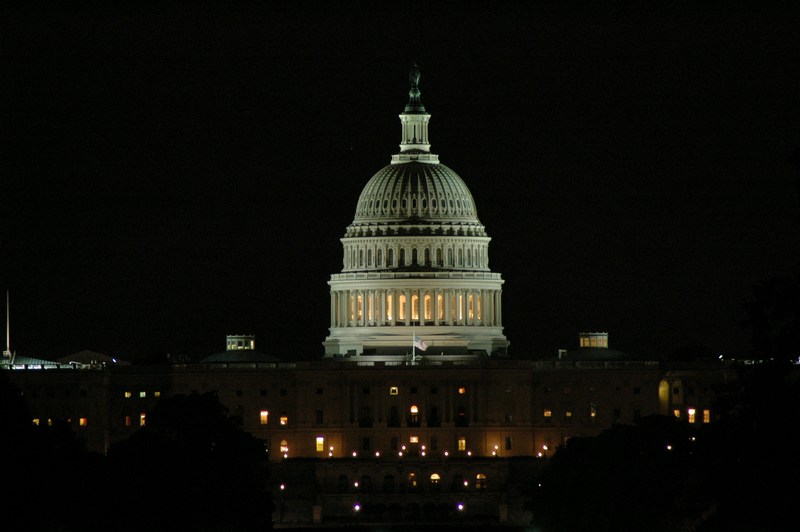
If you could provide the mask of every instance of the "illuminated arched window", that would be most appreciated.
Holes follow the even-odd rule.
[[[406,298],[405,294],[400,294],[398,300],[398,312],[400,320],[405,320],[406,312]]]
[[[419,410],[417,406],[413,404],[410,408],[410,422],[414,424],[418,424],[419,422]]]
[[[437,473],[432,473],[429,478],[429,486],[432,491],[438,491],[440,488],[441,476]]]
[[[424,319],[429,320],[433,319],[432,316],[432,302],[430,294],[425,294],[424,299]]]
[[[463,294],[459,293],[457,297],[457,316],[458,320],[464,320],[463,309],[464,298]]]
[[[470,321],[474,320],[475,315],[474,310],[474,295],[470,293],[468,297],[468,318]]]
[[[407,479],[408,487],[413,489],[417,487],[417,482],[418,478],[416,473],[414,472],[410,472],[407,477]]]
[[[391,293],[387,293],[386,296],[386,308],[387,320],[392,320],[393,318],[393,297]]]
[[[476,299],[477,307],[477,316],[478,320],[483,320],[482,307],[482,299],[479,295]]]
[[[444,298],[443,294],[439,293],[438,295],[437,293],[437,319],[442,320],[444,319]]]
[[[412,294],[411,299],[411,320],[419,320],[419,298],[417,294]]]
[[[475,488],[479,490],[485,490],[487,486],[487,478],[485,474],[480,473],[476,475]]]
[[[280,452],[283,453],[288,453],[289,449],[287,440],[281,440],[280,445]]]
[[[360,293],[357,296],[357,320],[359,321],[362,319],[363,315],[363,297]]]

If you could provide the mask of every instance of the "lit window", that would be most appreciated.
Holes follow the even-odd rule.
[[[457,447],[459,451],[465,451],[466,449],[466,438],[462,436],[461,435],[458,439],[457,443]]]
[[[466,393],[466,388],[464,387],[459,387],[458,389],[458,393],[462,395]]]
[[[40,424],[40,420],[39,418],[35,418],[32,420],[32,424],[35,426],[39,426]]]
[[[145,426],[146,422],[146,414],[144,413],[140,413],[139,418],[139,424],[141,427]]]
[[[130,427],[132,423],[132,421],[131,416],[127,415],[129,416],[125,416],[125,425],[126,427]]]
[[[280,452],[283,453],[288,453],[289,449],[287,440],[281,440],[280,445]]]
[[[155,398],[159,398],[161,395],[160,391],[155,391],[153,395],[154,395]]]
[[[262,410],[260,413],[260,425],[264,425],[268,424],[269,412],[266,410]]]
[[[592,404],[591,406],[590,404],[590,417],[593,421],[595,419],[597,415],[597,411],[596,406]]]
[[[681,413],[679,409],[674,409],[673,412],[674,417],[679,418],[681,417]]]
[[[132,393],[129,391],[125,391],[124,393],[124,397],[126,398],[130,398],[132,397]]]
[[[284,426],[288,424],[288,416],[284,416],[286,415],[280,417],[280,425]]]
[[[479,490],[485,490],[487,486],[487,478],[485,474],[480,473],[476,475],[475,488]]]
[[[439,484],[441,480],[441,478],[439,474],[438,473],[434,473],[430,475],[430,484],[435,485]]]
[[[568,410],[568,411],[565,412],[565,417],[567,418],[571,418],[572,416],[572,412]]]
[[[552,410],[549,408],[545,408],[543,413],[544,417],[548,418],[552,417]]]
[[[139,393],[139,397],[142,398],[146,398],[146,392],[144,391],[140,391]]]
[[[392,386],[389,391],[390,395],[398,395],[399,391],[398,387],[394,386]]]
[[[322,436],[317,436],[316,439],[316,451],[319,452],[323,452],[325,448],[324,445],[324,437]]]
[[[710,423],[711,421],[710,414],[710,410],[708,409],[704,409],[703,412],[703,423]]]
[[[689,408],[688,411],[688,422],[691,423],[695,423],[696,421],[696,410],[693,408]]]
[[[82,418],[79,418],[79,426],[84,427],[88,426],[88,419],[84,417],[80,417]]]
[[[409,438],[410,443],[418,443],[419,441],[419,437],[417,436],[410,436],[410,440]]]

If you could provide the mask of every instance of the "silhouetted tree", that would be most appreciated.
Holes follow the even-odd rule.
[[[652,416],[643,419],[636,426],[617,425],[595,437],[575,437],[559,448],[549,461],[542,475],[542,487],[534,497],[533,524],[544,532],[567,532],[592,530],[596,532],[675,531],[702,511],[705,500],[694,491],[702,471],[698,466],[694,452],[693,430],[685,423],[670,417]]]
[[[785,276],[767,279],[753,288],[753,298],[744,304],[747,318],[744,324],[750,328],[754,353],[760,359],[797,360],[800,355],[797,339],[797,335],[800,330],[800,276]]]
[[[37,426],[32,424],[29,409],[20,390],[8,380],[4,371],[0,371],[0,440],[0,475],[7,495],[6,508],[0,526],[8,530],[76,532],[84,532],[104,529],[95,510],[102,485],[105,462],[102,455],[88,452],[83,441],[78,439],[67,421],[55,419]]]
[[[115,530],[140,530],[143,526],[161,528],[171,526],[176,529],[208,532],[264,530],[271,528],[273,503],[267,487],[268,459],[264,443],[241,429],[237,418],[230,416],[214,394],[177,395],[160,401],[147,416],[147,424],[127,440],[112,446],[108,455],[119,498],[118,510],[111,517],[111,524]]]

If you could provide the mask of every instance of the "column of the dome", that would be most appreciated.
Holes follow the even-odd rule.
[[[336,305],[336,291],[331,290],[330,295],[330,327],[332,328],[336,327],[336,311],[335,313]]]
[[[417,290],[418,294],[417,306],[418,318],[420,325],[424,326],[425,322],[424,304],[425,292],[421,288]]]
[[[502,319],[501,296],[501,290],[496,290],[496,310],[497,308],[496,317],[496,326],[502,326]]]
[[[487,313],[487,301],[489,297],[489,290],[486,289],[482,290],[481,309],[481,325],[486,326],[487,322],[486,318],[487,316],[486,311]]]
[[[389,291],[385,289],[382,292],[381,297],[382,319],[382,325],[390,325],[388,317],[389,310],[387,306],[386,301],[387,295]]]
[[[411,291],[407,289],[402,291],[405,295],[405,317],[404,322],[406,326],[410,325],[411,317],[411,308],[412,310],[411,301]]]

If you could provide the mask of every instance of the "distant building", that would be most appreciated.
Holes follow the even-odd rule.
[[[330,277],[330,330],[321,359],[289,363],[259,351],[252,335],[228,335],[225,349],[194,364],[185,359],[158,365],[128,365],[88,350],[51,363],[4,355],[3,368],[26,397],[35,424],[67,419],[90,449],[102,453],[146,424],[148,413],[161,398],[182,394],[213,392],[243,423],[243,428],[264,441],[272,459],[277,521],[297,523],[344,523],[363,517],[376,522],[424,521],[457,516],[462,519],[527,525],[530,519],[517,488],[532,481],[544,461],[571,437],[595,435],[617,423],[633,423],[646,415],[670,415],[698,425],[714,422],[713,402],[720,387],[734,378],[732,368],[720,360],[678,364],[638,358],[610,349],[607,332],[580,333],[578,350],[561,349],[557,358],[533,361],[509,359],[502,321],[502,278],[488,267],[488,240],[467,185],[429,151],[428,115],[419,99],[418,71],[412,69],[410,99],[403,112],[400,153],[370,179],[360,195],[354,220],[341,240],[344,248],[343,269]]]

